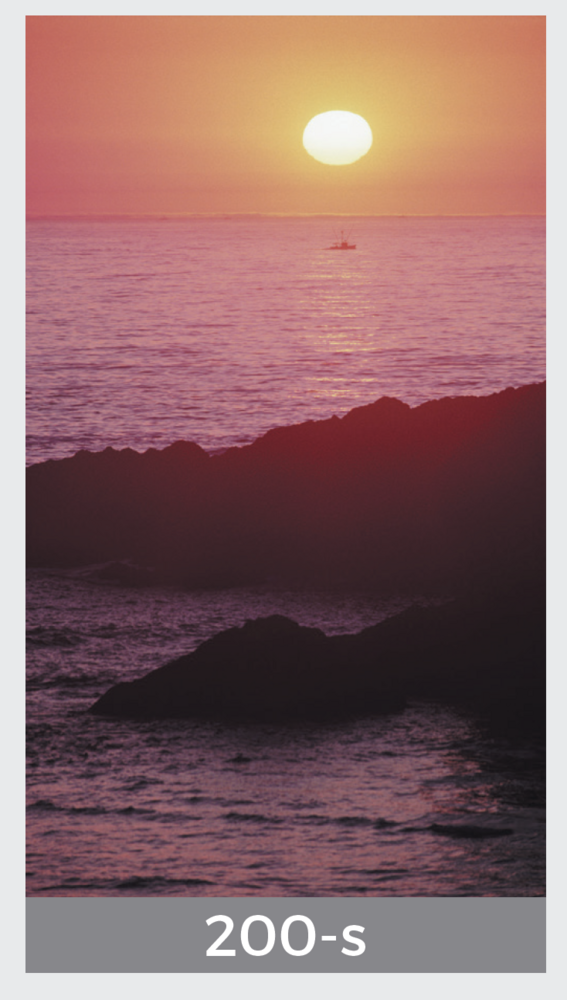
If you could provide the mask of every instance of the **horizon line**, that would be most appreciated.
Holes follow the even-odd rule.
[[[26,213],[25,221],[51,221],[60,220],[64,221],[81,220],[156,220],[165,221],[209,218],[213,219],[242,218],[546,218],[546,212],[431,213],[387,213],[293,212],[240,212],[221,211],[217,212],[192,212],[106,213]]]

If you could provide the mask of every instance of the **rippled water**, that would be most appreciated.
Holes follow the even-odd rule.
[[[86,710],[101,692],[117,681],[131,679],[192,648],[202,639],[224,627],[243,624],[247,617],[282,612],[332,633],[358,630],[408,605],[412,598],[381,600],[372,595],[333,595],[252,589],[192,593],[153,588],[136,591],[94,583],[87,573],[68,575],[33,570],[29,580],[28,845],[28,895],[209,895],[213,896],[422,895],[540,895],[544,893],[542,747],[530,742],[523,747],[483,734],[472,721],[437,705],[415,704],[399,714],[323,726],[230,725],[197,721],[119,721],[86,715]],[[464,825],[477,828],[475,836],[457,836]]]
[[[328,252],[337,220],[244,218],[174,221],[30,222],[28,244],[28,460],[34,461],[112,446],[144,449],[186,438],[210,450],[248,442],[271,427],[330,417],[389,394],[413,405],[446,395],[481,394],[544,379],[544,218],[357,218],[348,222],[356,251]]]
[[[482,731],[474,721],[437,705],[415,703],[400,714],[323,726],[231,726],[193,721],[133,722],[92,717],[86,710],[113,683],[138,677],[227,627],[277,612],[332,634],[357,631],[419,600],[419,595],[312,593],[263,588],[189,592],[163,588],[129,589],[96,580],[93,567],[68,574],[47,569],[30,572],[28,612],[28,893],[32,895],[540,895],[544,894],[543,750],[529,739],[520,745]],[[272,426],[338,415],[387,393],[413,404],[444,395],[484,393],[544,379],[544,221],[538,218],[354,219],[348,223],[357,251],[329,253],[337,221],[326,219],[236,218],[105,222],[37,221],[30,223],[28,249],[28,461],[34,462],[107,446],[145,448],[188,438],[211,450],[248,442]]]

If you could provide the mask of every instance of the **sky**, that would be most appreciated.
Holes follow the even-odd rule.
[[[67,215],[229,213],[465,214],[541,214],[545,212],[545,16],[183,16],[32,16],[27,18],[27,178],[29,215]],[[354,164],[335,166],[318,163],[302,147],[302,132],[313,115],[333,109],[353,111],[367,119],[375,138],[371,151]]]

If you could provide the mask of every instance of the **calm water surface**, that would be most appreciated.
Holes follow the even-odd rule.
[[[96,582],[93,567],[67,574],[47,568],[30,572],[28,607],[28,893],[34,895],[199,895],[224,896],[444,895],[542,895],[544,891],[543,748],[487,735],[471,720],[438,705],[416,704],[396,715],[325,726],[228,726],[215,723],[110,721],[86,714],[89,705],[113,683],[134,678],[191,649],[221,629],[276,612],[331,634],[357,631],[403,609],[420,596],[292,592],[266,588],[189,592],[160,588],[133,590]],[[112,446],[143,449],[190,438],[211,451],[249,442],[272,426],[328,417],[389,394],[414,405],[430,398],[467,393],[480,394],[544,379],[544,220],[537,218],[435,219],[230,219],[165,221],[31,222],[28,246],[28,462]],[[358,250],[333,254],[326,249],[340,226],[347,226]],[[455,837],[440,829],[467,825],[498,836]]]
[[[255,219],[119,222],[30,222],[28,246],[28,456],[29,462],[107,447],[163,447],[178,439],[193,440],[208,450],[249,442],[271,427],[337,415],[388,394],[413,404],[448,395],[483,394],[544,379],[544,218],[519,218],[446,218],[354,219],[348,222],[356,251],[328,252],[338,222],[331,219]]]

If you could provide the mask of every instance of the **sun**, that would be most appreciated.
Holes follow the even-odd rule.
[[[372,131],[363,116],[346,111],[333,110],[317,115],[308,122],[303,134],[303,145],[310,155],[322,163],[333,165],[343,165],[355,162],[368,152],[373,142]]]

